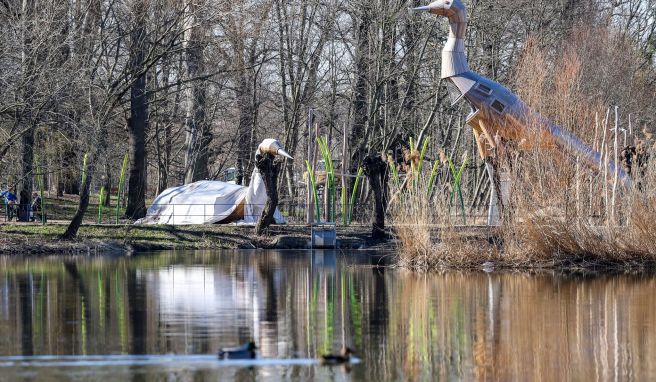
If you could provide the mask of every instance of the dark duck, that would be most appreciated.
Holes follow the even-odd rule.
[[[336,365],[348,363],[351,361],[351,355],[355,353],[351,348],[347,347],[343,347],[340,354],[325,354],[320,357],[320,363],[323,365]]]
[[[229,348],[223,348],[219,349],[218,356],[219,359],[252,359],[256,358],[256,350],[258,349],[254,342],[249,342],[240,346]]]

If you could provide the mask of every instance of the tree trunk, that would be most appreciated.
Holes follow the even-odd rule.
[[[355,174],[366,152],[366,140],[365,133],[368,120],[368,92],[367,81],[369,69],[369,36],[368,34],[371,22],[370,17],[370,5],[363,1],[358,17],[356,33],[356,39],[357,43],[355,55],[355,73],[356,79],[352,104],[354,116],[351,131],[350,141],[355,149],[352,152],[351,165],[356,166],[350,170]]]
[[[239,113],[239,117],[237,139],[237,153],[236,184],[246,185],[249,181],[250,154],[252,150],[250,136],[252,132],[254,112],[254,106],[252,103],[253,97],[250,76],[246,73],[249,69],[242,69],[239,80],[239,87],[237,94]]]
[[[93,161],[95,161],[96,157],[90,156],[91,164],[88,169],[84,184],[81,185],[82,189],[80,193],[80,198],[78,208],[73,218],[61,238],[65,240],[73,240],[76,236],[79,229],[83,221],[84,216],[88,207],[90,195],[90,188],[92,176],[95,172],[96,167]]]
[[[77,163],[77,156],[75,152],[67,143],[63,149],[63,153],[60,158],[59,164],[60,168],[58,172],[57,191],[57,196],[63,196],[64,193],[72,195],[76,195],[80,193],[80,180],[78,172],[79,167]]]
[[[135,17],[133,30],[131,34],[131,42],[129,68],[133,81],[130,91],[130,117],[128,121],[130,167],[129,173],[127,203],[125,217],[132,219],[138,219],[144,217],[146,213],[145,201],[146,185],[146,132],[148,124],[148,100],[146,94],[146,73],[143,71],[146,51],[146,3],[140,0],[135,3],[134,10]]]
[[[29,215],[31,203],[31,193],[27,191],[24,187],[19,194],[19,202],[17,214],[17,221],[25,222],[29,221]]]
[[[372,238],[377,239],[382,239],[386,238],[385,227],[385,212],[387,207],[388,195],[388,173],[387,164],[383,160],[379,153],[372,153],[363,159],[363,169],[369,180],[369,183],[374,194],[375,204],[375,214],[372,231]]]
[[[403,27],[404,38],[402,39],[408,56],[404,76],[406,87],[402,105],[403,113],[402,123],[404,131],[414,131],[417,125],[416,110],[417,84],[419,66],[420,68],[421,58],[418,59],[418,44],[420,40],[420,36],[419,27],[421,22],[421,18],[408,17]],[[421,0],[412,0],[411,6],[416,7],[421,5]]]
[[[191,89],[189,99],[190,109],[186,121],[186,127],[185,144],[186,148],[185,155],[185,183],[190,183],[209,178],[208,161],[208,148],[212,137],[208,130],[205,120],[205,90],[202,84],[194,84]]]
[[[255,164],[262,177],[267,195],[267,201],[264,209],[256,225],[256,234],[260,235],[273,223],[275,223],[274,214],[278,204],[278,195],[277,182],[281,167],[283,162],[275,159],[273,155],[267,153],[263,155],[256,155],[256,159]]]
[[[37,115],[36,111],[35,98],[36,93],[35,82],[38,77],[38,70],[34,62],[39,54],[33,47],[33,36],[34,26],[32,23],[36,5],[31,2],[23,1],[21,5],[21,11],[23,19],[22,28],[22,48],[21,52],[22,60],[21,64],[23,69],[22,77],[23,87],[21,92],[22,100],[25,104],[22,115],[18,117],[18,123],[27,127],[21,138],[21,179],[18,191],[21,196],[24,190],[30,196],[33,188],[33,172],[34,148],[36,121]]]
[[[129,141],[129,156],[130,160],[127,199],[127,204],[125,216],[130,219],[138,219],[145,216],[146,211],[145,202],[146,174],[145,132],[143,125],[134,127],[135,123],[131,117],[128,121]],[[131,114],[139,114],[143,109],[139,110],[133,109]],[[138,116],[141,122],[136,122],[136,124],[146,123],[144,119],[140,119],[144,116]]]
[[[212,139],[205,113],[206,101],[206,92],[205,83],[200,81],[193,81],[186,92],[187,102],[187,107],[185,125],[186,129],[185,140],[185,184],[209,178],[209,166],[208,149]],[[190,3],[189,8],[191,13],[187,35],[187,40],[185,48],[186,74],[188,79],[192,79],[200,75],[203,70],[203,51],[204,46],[202,41],[203,27],[199,24],[195,15],[198,7]]]
[[[19,193],[21,196],[21,208],[23,203],[30,204],[29,198],[33,190],[33,172],[34,150],[33,152],[35,130],[33,126],[25,132],[22,138],[21,154],[22,162],[22,175]],[[24,192],[27,196],[27,200],[23,201],[22,198]],[[22,221],[23,217],[19,211],[19,217]]]

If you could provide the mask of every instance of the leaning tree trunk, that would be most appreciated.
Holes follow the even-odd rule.
[[[91,157],[91,164],[88,169],[84,184],[81,184],[80,198],[78,208],[73,218],[61,238],[65,240],[71,240],[75,238],[80,227],[83,221],[84,216],[88,208],[90,195],[90,188],[92,176],[95,172],[95,165],[93,161],[96,157]]]
[[[280,171],[282,165],[282,161],[276,161],[273,155],[266,153],[263,155],[256,155],[255,165],[262,177],[267,195],[267,201],[264,209],[256,225],[256,234],[261,235],[268,227],[270,225],[275,222],[274,216],[278,203],[278,195],[277,182]]]
[[[388,174],[387,165],[383,160],[379,153],[372,153],[363,159],[363,169],[368,178],[372,190],[374,194],[375,202],[375,216],[372,231],[372,238],[377,239],[382,239],[386,237],[385,230],[385,212],[387,205],[387,188]]]

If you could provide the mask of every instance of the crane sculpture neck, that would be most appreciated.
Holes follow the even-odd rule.
[[[447,78],[455,76],[465,72],[469,71],[468,64],[464,49],[464,40],[466,32],[467,22],[466,10],[464,4],[459,0],[451,0],[453,1],[449,9],[439,9],[439,12],[431,12],[447,17],[450,25],[450,30],[448,39],[442,50],[442,57],[441,78]]]

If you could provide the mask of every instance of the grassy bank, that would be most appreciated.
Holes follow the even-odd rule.
[[[107,251],[121,253],[140,250],[169,249],[234,248],[245,245],[248,241],[247,232],[232,233],[212,227],[200,227],[192,226],[184,227],[162,226],[106,225],[83,225],[80,229],[77,241],[63,241],[58,238],[67,229],[65,224],[50,224],[46,225],[30,224],[7,224],[0,226],[0,253],[6,254],[29,253],[76,252],[83,252],[87,251],[103,253]]]
[[[123,254],[142,251],[176,249],[252,249],[257,248],[274,249],[298,249],[305,248],[310,236],[310,228],[302,225],[289,225],[271,226],[269,236],[256,236],[252,226],[219,225],[199,225],[177,226],[155,225],[97,225],[85,224],[80,229],[77,241],[63,241],[58,238],[67,227],[63,224],[2,224],[0,228],[0,254],[6,255],[23,254]],[[347,227],[339,227],[337,232],[341,248],[353,248],[386,249],[383,243],[370,240],[371,227],[354,225]]]

